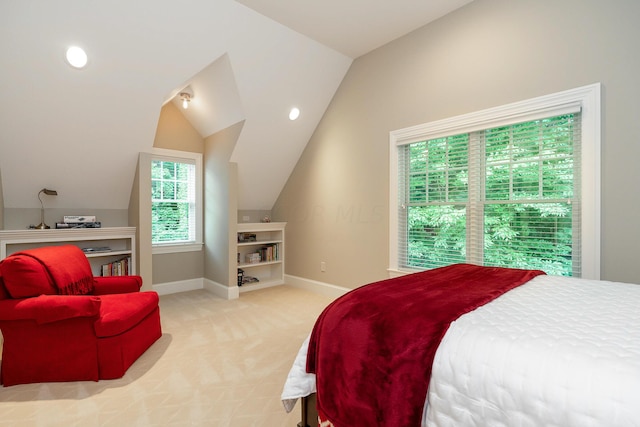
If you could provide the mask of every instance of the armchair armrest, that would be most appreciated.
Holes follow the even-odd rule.
[[[142,285],[142,277],[135,275],[129,276],[118,276],[98,277],[94,277],[94,289],[93,294],[96,295],[117,294],[139,292]]]
[[[83,317],[98,317],[101,303],[99,298],[92,296],[45,295],[41,295],[37,297],[18,299],[10,299],[0,300],[0,321],[32,320],[40,324],[49,323],[67,319]]]

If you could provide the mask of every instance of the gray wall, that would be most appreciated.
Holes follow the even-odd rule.
[[[265,217],[271,218],[272,214],[271,210],[237,210],[237,223],[258,223],[263,222]]]
[[[96,216],[96,220],[100,222],[102,227],[109,227],[128,226],[128,211],[124,209],[90,209],[84,208],[80,209],[70,208],[47,208],[47,200],[43,200],[45,209],[45,223],[53,229],[57,222],[62,222],[64,216],[73,215],[91,215]],[[5,208],[4,213],[5,217],[4,221],[5,229],[10,230],[16,230],[27,229],[31,225],[38,225],[41,220],[41,208]]]
[[[388,185],[389,131],[600,82],[603,90],[601,277],[608,280],[640,282],[640,264],[637,260],[640,238],[637,216],[640,209],[640,193],[633,190],[640,177],[636,161],[640,154],[640,122],[637,118],[636,100],[640,98],[637,71],[640,67],[640,28],[635,21],[640,14],[640,3],[635,0],[477,0],[463,8],[366,55],[354,62],[273,209],[273,220],[287,222],[287,274],[349,287],[388,277]],[[326,262],[327,272],[320,272],[320,261]]]
[[[4,223],[4,204],[3,193],[2,176],[1,169],[0,172],[0,229],[4,229],[5,228]]]
[[[173,103],[169,102],[162,107],[154,141],[154,147],[159,148],[200,153],[204,153],[204,140],[187,120],[180,111]],[[152,276],[154,285],[198,278],[203,277],[204,267],[204,260],[203,251],[163,254],[156,254],[152,256]],[[149,207],[149,215],[141,218],[141,222],[145,221],[150,224],[141,224],[142,227],[149,229],[149,247],[151,247],[150,223],[151,219],[150,211],[151,201],[145,198],[144,205]],[[148,191],[141,194],[150,194],[150,186]]]
[[[217,283],[229,286],[235,286],[237,282],[236,263],[236,249],[235,242],[237,207],[237,164],[229,162],[230,157],[242,129],[244,122],[240,122],[232,126],[214,134],[205,139],[204,164],[205,178],[205,225],[204,232],[205,252],[204,277]]]
[[[198,279],[203,277],[203,256],[200,250],[195,252],[182,252],[166,254],[153,254],[153,272],[154,284],[177,282],[193,279]]]

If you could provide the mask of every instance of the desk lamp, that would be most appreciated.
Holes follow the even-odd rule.
[[[44,221],[44,208],[42,200],[40,196],[43,193],[47,195],[50,195],[55,196],[58,194],[56,190],[52,190],[44,188],[38,193],[38,198],[41,204],[41,223],[34,228],[37,229],[50,229],[50,226],[46,225]]]

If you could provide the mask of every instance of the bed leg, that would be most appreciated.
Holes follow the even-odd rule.
[[[316,395],[315,393],[305,397],[301,398],[301,417],[302,421],[296,425],[298,427],[318,427],[318,418],[316,406]]]

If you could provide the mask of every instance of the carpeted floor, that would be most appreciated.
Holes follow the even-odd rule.
[[[61,426],[68,427],[111,426],[116,427],[145,426],[234,426],[295,427],[299,419],[299,403],[290,415],[285,412],[280,401],[282,387],[294,357],[318,315],[332,299],[286,285],[242,294],[238,300],[225,301],[203,290],[162,296],[160,301],[163,335],[128,371],[123,378],[111,381],[32,384],[0,388],[0,426],[23,427]]]

